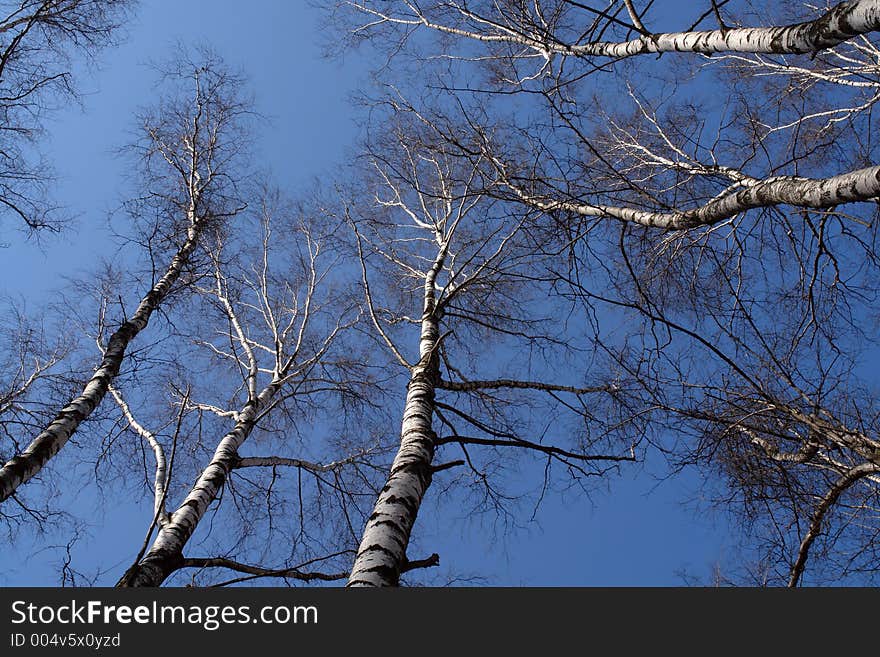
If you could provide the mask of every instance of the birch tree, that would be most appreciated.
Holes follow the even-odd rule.
[[[875,313],[868,301],[876,287],[875,202],[839,206],[844,202],[871,201],[877,191],[861,190],[852,175],[849,198],[826,187],[823,198],[838,202],[811,208],[813,193],[823,185],[809,184],[784,204],[805,208],[797,211],[778,203],[772,193],[763,196],[757,212],[739,212],[709,229],[669,235],[644,254],[645,243],[630,252],[642,296],[635,304],[650,321],[662,324],[719,368],[714,374],[704,372],[692,389],[678,388],[671,374],[657,388],[674,392],[666,402],[679,430],[694,439],[681,447],[682,458],[711,466],[727,483],[727,500],[741,511],[754,540],[753,559],[760,564],[760,582],[795,586],[802,582],[875,581],[878,563],[876,548],[876,387],[865,365],[876,357],[876,340],[868,328]],[[769,160],[806,170],[825,172],[846,164],[863,166],[877,160],[875,149],[861,137],[872,129],[871,109],[876,100],[876,45],[866,40],[842,46],[804,65],[759,58],[732,57],[723,59],[745,92],[735,110],[750,118],[740,124],[740,144]],[[605,143],[632,166],[651,176],[663,167],[693,184],[708,173],[683,146],[683,134],[642,104],[638,119]],[[643,265],[653,272],[674,271],[685,280],[714,280],[713,285],[695,286],[660,275],[669,291],[644,282]],[[758,182],[744,178],[743,186],[768,190],[774,179]],[[764,80],[758,85],[742,74],[758,72]],[[680,364],[666,370],[680,372]]]
[[[612,367],[627,390],[640,389],[647,439],[671,457],[673,469],[689,463],[704,468],[710,488],[731,508],[739,509],[751,554],[761,565],[759,582],[794,585],[850,576],[865,582],[876,576],[876,386],[866,365],[876,357],[872,300],[876,292],[876,201],[880,193],[873,108],[877,98],[877,2],[846,2],[818,8],[795,3],[773,3],[753,9],[746,3],[692,3],[664,15],[661,3],[468,3],[346,2],[349,36],[388,52],[401,90],[453,157],[489,166],[493,183],[484,193],[504,204],[521,204],[531,227],[542,227],[550,237],[535,246],[535,255],[566,244],[570,261],[552,266],[560,291],[598,321],[594,345],[614,361]],[[412,61],[431,91],[414,86]]]
[[[796,586],[802,582],[874,581],[878,565],[876,546],[877,466],[876,389],[862,363],[871,362],[876,345],[860,324],[873,314],[861,294],[875,285],[876,265],[857,231],[839,231],[828,224],[851,220],[832,215],[816,218],[817,233],[808,228],[814,219],[809,216],[752,227],[745,221],[726,227],[727,244],[715,244],[716,236],[692,235],[671,240],[659,249],[624,227],[616,248],[579,250],[574,269],[558,273],[595,313],[631,312],[651,327],[630,337],[628,351],[617,356],[625,380],[643,390],[643,406],[652,410],[653,441],[674,457],[675,466],[694,464],[705,470],[706,488],[722,507],[742,520],[745,564],[727,564],[731,577],[742,576],[752,583]],[[627,269],[615,272],[597,260],[615,252]]]
[[[127,0],[19,0],[0,2],[0,136],[0,216],[12,216],[29,232],[59,228],[60,215],[46,192],[48,163],[39,159],[34,148],[35,139],[43,130],[44,111],[75,97],[75,87],[71,69],[74,58],[93,58],[98,49],[112,42],[126,17],[131,3]]]
[[[870,38],[879,27],[880,4],[872,0],[842,2],[790,26],[777,21],[785,8],[805,14],[811,10],[798,3],[779,2],[758,13],[746,3],[693,3],[694,25],[679,33],[662,33],[649,29],[656,11],[655,22],[671,22],[661,3],[612,2],[608,8],[570,2],[416,3],[390,0],[385,2],[341,2],[340,17],[350,39],[367,41],[392,55],[401,77],[411,56],[425,75],[437,77],[434,86],[451,90],[457,102],[473,108],[477,93],[485,100],[473,117],[476,126],[484,115],[490,124],[517,126],[490,148],[520,150],[524,140],[536,164],[530,172],[503,171],[514,163],[495,158],[500,175],[520,199],[543,211],[562,210],[586,216],[610,218],[674,230],[714,224],[751,209],[786,203],[821,209],[877,197],[879,170],[873,165],[826,171],[793,172],[795,162],[769,153],[766,171],[753,171],[764,138],[779,143],[794,134],[798,144],[814,143],[820,136],[826,150],[833,130],[845,130],[850,120],[869,111],[876,100],[874,74],[877,50]],[[675,183],[674,192],[696,200],[712,183],[715,194],[686,208],[662,198],[648,199],[644,189],[629,180],[628,171],[609,171],[615,186],[611,191],[592,184],[589,176],[570,175],[574,167],[585,173],[608,167],[615,154],[605,148],[626,148],[635,159],[645,133],[660,147],[642,155],[643,167],[691,177]],[[679,113],[678,125],[697,134],[668,135],[657,121],[658,98],[668,116]],[[532,125],[516,119],[510,94],[541,98],[541,107],[527,105]],[[628,136],[613,127],[634,111],[648,129]],[[630,55],[668,52],[673,59],[641,58],[629,59]],[[628,101],[607,112],[608,100],[624,97]],[[764,27],[738,27],[756,19],[769,23]],[[716,22],[717,30],[693,31],[708,22]],[[546,183],[545,194],[535,194],[535,181]],[[456,67],[431,66],[431,61],[456,62]],[[609,192],[634,196],[610,202]],[[615,35],[638,35],[632,41],[615,41]],[[707,94],[716,85],[728,93]],[[468,124],[467,115],[449,118]],[[785,79],[791,84],[762,84]],[[787,96],[771,96],[783,87]],[[864,132],[864,124],[849,130]],[[774,125],[771,111],[781,120]]]
[[[154,269],[150,281],[130,317],[123,313],[107,337],[103,356],[79,393],[58,411],[54,419],[0,469],[0,500],[6,500],[14,495],[19,486],[37,475],[48,461],[52,459],[101,402],[122,366],[130,344],[147,326],[153,314],[187,278],[193,259],[206,235],[213,234],[242,209],[235,187],[236,168],[242,144],[237,141],[241,121],[250,109],[239,93],[239,81],[213,61],[195,65],[183,64],[169,73],[170,90],[155,113],[148,113],[143,116],[142,140],[138,146],[143,162],[142,174],[151,184],[143,197],[129,206],[136,219],[144,222]]]
[[[359,519],[373,499],[374,481],[388,452],[358,408],[372,403],[371,357],[345,336],[360,318],[360,298],[352,294],[338,243],[339,226],[308,204],[287,202],[265,182],[268,173],[248,177],[246,149],[253,143],[247,131],[251,111],[239,79],[208,52],[204,59],[184,60],[159,70],[167,96],[140,117],[144,136],[131,149],[141,165],[136,182],[142,193],[122,205],[114,223],[126,242],[99,274],[74,286],[63,313],[69,334],[80,328],[91,340],[90,354],[75,356],[101,363],[76,403],[88,404],[89,417],[74,417],[79,431],[76,452],[64,461],[66,479],[138,509],[144,493],[149,503],[141,535],[130,537],[127,572],[116,573],[120,586],[158,586],[168,582],[221,585],[268,578],[293,583],[338,581],[347,577],[360,533]],[[30,379],[46,374],[23,369],[9,384],[13,399],[6,430],[33,426],[13,421],[25,410]],[[64,581],[95,579],[78,571],[69,558],[64,565]],[[126,310],[138,287],[150,289],[131,316]],[[51,397],[39,399],[43,413]],[[63,411],[56,424],[72,415]]]
[[[355,403],[367,393],[362,364],[340,347],[340,337],[358,320],[359,309],[337,279],[341,256],[327,247],[335,227],[292,215],[276,202],[264,204],[259,221],[241,221],[242,236],[218,240],[211,252],[212,272],[196,285],[195,307],[186,310],[206,319],[187,332],[191,346],[180,369],[184,379],[169,388],[174,402],[157,406],[174,411],[163,424],[177,427],[165,441],[138,419],[120,391],[113,392],[126,427],[149,445],[154,472],[152,479],[153,515],[147,538],[155,527],[156,533],[118,583],[122,586],[158,586],[180,569],[197,569],[200,581],[218,581],[211,568],[237,572],[246,578],[272,577],[295,581],[331,581],[345,578],[351,549],[343,524],[347,507],[357,508],[357,479],[367,472],[379,447],[367,438],[335,440],[312,426],[315,415],[328,424],[340,397]],[[230,499],[212,513],[221,513],[225,530],[217,548],[224,552],[207,556],[185,556],[184,549],[224,489]],[[283,553],[286,565],[271,567],[230,557],[230,551],[263,559]],[[190,457],[172,471],[168,451],[190,450]],[[231,532],[236,514],[244,532],[234,541]],[[196,466],[195,484],[188,488],[186,473]],[[313,454],[334,455],[319,461]],[[242,246],[257,243],[257,249]]]
[[[540,232],[527,229],[527,218],[513,213],[485,193],[498,182],[490,164],[479,157],[467,163],[449,154],[418,116],[400,112],[382,125],[392,135],[373,144],[366,159],[370,194],[348,208],[348,217],[356,236],[365,298],[375,339],[396,362],[406,380],[399,448],[368,520],[348,581],[348,586],[394,586],[409,562],[407,549],[420,506],[435,477],[452,475],[458,467],[465,472],[443,487],[477,488],[480,502],[506,514],[511,497],[504,492],[505,477],[491,475],[505,459],[544,461],[544,479],[534,484],[544,491],[558,472],[569,484],[580,485],[635,458],[638,438],[625,437],[628,417],[618,423],[594,421],[592,410],[602,405],[602,398],[623,394],[615,382],[598,377],[587,384],[588,374],[574,370],[568,378],[545,378],[550,364],[583,357],[566,325],[551,313],[552,287],[541,277],[545,267],[531,240],[541,240]]]
[[[67,405],[56,409],[55,349],[35,348],[12,330],[8,365],[0,378],[0,419],[5,435],[0,490],[7,518],[41,520],[17,493],[77,432],[92,442],[96,482],[141,495],[145,536],[131,537],[129,566],[118,585],[231,584],[258,579],[393,587],[406,572],[440,563],[418,528],[428,506],[444,519],[459,511],[513,523],[528,504],[536,514],[551,489],[585,490],[626,463],[657,452],[668,460],[670,477],[686,466],[699,468],[713,497],[741,521],[743,552],[730,580],[794,586],[832,581],[873,582],[880,571],[876,512],[880,472],[876,377],[877,209],[880,187],[874,106],[880,89],[877,0],[823,4],[739,2],[433,2],[335,1],[347,41],[365,41],[380,52],[381,101],[372,100],[365,150],[331,199],[292,208],[259,191],[246,173],[248,103],[237,79],[215,61],[183,64],[165,76],[175,91],[143,120],[141,194],[126,205],[128,248],[138,256],[90,286],[99,308],[77,301],[69,314],[87,313],[96,352]]]

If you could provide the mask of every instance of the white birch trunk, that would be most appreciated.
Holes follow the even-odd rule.
[[[262,390],[255,400],[248,402],[238,417],[234,428],[221,439],[208,466],[204,469],[188,495],[180,506],[162,526],[150,549],[142,559],[124,574],[116,586],[124,587],[158,587],[175,571],[183,565],[183,549],[211,504],[217,498],[225,483],[230,472],[239,460],[238,450],[251,433],[262,410],[266,408],[283,384],[283,377],[276,378]]]
[[[412,368],[403,414],[400,448],[392,464],[389,477],[379,496],[366,525],[347,585],[351,587],[373,587],[394,586],[398,584],[401,570],[407,559],[406,554],[410,536],[423,496],[430,485],[436,436],[432,428],[434,409],[435,388],[439,373],[437,348],[439,340],[439,320],[436,306],[434,288],[436,277],[442,266],[446,250],[444,246],[425,282],[425,299],[421,325],[419,349],[420,361]]]
[[[165,298],[197,245],[202,222],[197,220],[192,223],[187,233],[187,239],[174,256],[164,275],[142,299],[133,316],[121,325],[109,338],[102,361],[80,394],[64,407],[46,429],[39,434],[22,453],[13,457],[0,470],[0,503],[13,495],[17,488],[37,474],[42,468],[65,444],[78,427],[94,410],[104,398],[111,383],[119,371],[129,344],[147,326],[152,314]]]

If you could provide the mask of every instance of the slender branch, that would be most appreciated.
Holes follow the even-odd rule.
[[[272,467],[283,466],[299,468],[313,472],[324,473],[340,469],[342,467],[354,463],[369,453],[366,451],[326,464],[321,464],[307,461],[300,459],[274,456],[258,457],[244,457],[240,458],[233,464],[232,468],[261,467]]]
[[[154,513],[160,527],[167,521],[167,512],[164,506],[165,493],[168,487],[168,473],[164,449],[154,433],[150,431],[137,421],[120,391],[115,386],[110,386],[109,391],[122,412],[131,429],[149,444],[153,451],[156,462],[154,481]]]
[[[618,391],[617,386],[613,385],[598,386],[581,388],[572,386],[552,384],[542,382],[526,381],[507,379],[496,379],[498,380],[468,381],[456,382],[441,380],[437,383],[437,388],[453,391],[465,392],[489,389],[500,389],[504,388],[537,390],[551,392],[567,392],[578,395],[602,392],[612,393]]]
[[[757,446],[770,458],[775,461],[801,464],[810,461],[817,453],[819,448],[819,444],[815,442],[803,442],[798,452],[784,452],[768,441],[762,438],[750,429],[740,426],[740,430],[748,436],[751,443]]]
[[[627,11],[634,26],[638,31],[645,35],[649,34],[648,30],[644,26],[639,15],[634,6],[632,0],[624,0]]]
[[[841,476],[832,486],[820,501],[812,516],[809,528],[801,543],[796,560],[790,571],[789,587],[797,587],[805,568],[811,546],[820,533],[823,520],[828,512],[838,499],[847,489],[861,478],[880,472],[880,466],[873,463],[864,463],[852,468]]]
[[[334,573],[310,572],[301,571],[298,567],[291,568],[269,569],[242,563],[224,557],[216,557],[212,558],[184,558],[180,568],[201,568],[219,567],[259,577],[289,578],[304,581],[336,581],[349,577],[347,572]]]
[[[361,236],[354,222],[350,222],[355,233],[359,259],[361,266],[365,296],[370,316],[373,324],[380,336],[392,352],[400,364],[409,370],[413,367],[403,356],[396,346],[391,340],[382,327],[375,312],[367,276],[366,264],[363,252]]]
[[[550,455],[563,457],[583,461],[612,461],[619,462],[636,460],[634,455],[625,456],[575,453],[552,445],[546,445],[517,438],[507,440],[471,437],[456,435],[437,439],[436,444],[441,445],[450,443],[502,447],[510,447],[523,448],[538,451]]]
[[[466,464],[465,460],[455,460],[441,464],[436,465],[432,465],[431,470],[432,474],[435,474],[439,472]]]

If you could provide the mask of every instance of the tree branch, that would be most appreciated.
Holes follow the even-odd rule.
[[[302,581],[336,581],[349,577],[347,572],[334,573],[308,572],[301,571],[298,567],[291,568],[269,569],[242,563],[223,557],[213,558],[184,558],[180,568],[206,568],[215,567],[224,568],[254,576],[252,577],[233,580],[216,586],[220,586],[249,579],[267,577],[296,579]]]
[[[401,574],[410,571],[417,569],[434,567],[439,566],[440,558],[437,553],[433,553],[429,557],[419,560],[407,560],[401,567]]]
[[[781,54],[801,54],[818,52],[880,29],[880,7],[875,0],[849,0],[838,4],[817,19],[788,25],[744,28],[729,28],[725,26],[716,30],[644,34],[635,39],[620,41],[594,41],[566,43],[556,38],[547,30],[536,31],[530,25],[532,21],[522,8],[519,15],[500,13],[496,20],[480,17],[459,3],[446,2],[436,3],[438,11],[445,17],[458,15],[460,23],[440,22],[431,18],[413,2],[402,3],[413,13],[409,15],[393,15],[368,6],[367,2],[350,0],[348,4],[375,18],[372,24],[391,23],[415,28],[421,27],[486,43],[504,43],[522,46],[547,59],[552,55],[573,56],[582,58],[603,57],[622,59],[638,55],[669,52],[714,53],[727,52]]]
[[[864,463],[850,469],[835,482],[822,499],[814,511],[808,530],[801,543],[796,560],[790,571],[789,587],[796,587],[799,582],[805,568],[811,546],[820,533],[823,520],[827,513],[845,490],[862,478],[880,472],[880,466],[873,463]]]
[[[476,391],[487,389],[503,389],[503,388],[536,390],[550,392],[567,392],[578,395],[602,392],[612,393],[617,391],[618,387],[614,385],[587,387],[580,388],[572,386],[551,384],[542,382],[527,381],[507,379],[498,379],[494,380],[480,380],[456,382],[441,380],[435,386],[441,389],[460,392]]]
[[[507,186],[526,204],[546,212],[561,210],[592,217],[608,217],[664,230],[680,230],[715,224],[748,210],[785,204],[804,208],[825,209],[846,203],[873,200],[880,196],[880,166],[875,166],[821,179],[815,179],[793,176],[780,176],[758,182],[743,189],[720,196],[695,209],[666,212],[653,212],[630,207],[559,200],[548,200],[528,193],[510,182]]]
[[[558,456],[583,461],[610,461],[619,462],[636,460],[634,456],[597,455],[577,453],[550,445],[546,445],[516,438],[508,440],[471,437],[457,435],[438,439],[435,444],[440,445],[452,443],[500,447],[513,447],[530,449],[554,456]]]

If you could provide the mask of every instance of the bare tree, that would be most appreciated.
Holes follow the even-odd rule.
[[[153,314],[179,284],[204,239],[214,234],[242,209],[234,183],[241,146],[238,132],[249,109],[239,93],[239,81],[215,62],[184,64],[169,73],[172,90],[155,113],[143,116],[143,140],[138,146],[142,157],[144,177],[153,184],[141,199],[131,205],[132,212],[145,223],[147,246],[153,264],[152,281],[130,318],[124,313],[107,339],[102,359],[82,389],[28,445],[0,469],[0,500],[6,500],[14,494],[18,487],[36,475],[102,401],[112,381],[119,371],[131,342],[145,329]]]
[[[32,146],[34,139],[42,130],[44,110],[76,95],[70,68],[74,54],[92,58],[99,48],[111,42],[123,22],[132,3],[128,0],[17,0],[0,3],[0,210],[20,220],[29,231],[59,228],[59,223],[54,204],[45,197],[47,162],[33,161]]]
[[[259,250],[238,239],[219,237],[211,252],[213,272],[196,286],[196,305],[187,310],[212,320],[196,323],[188,338],[203,355],[190,352],[180,370],[187,386],[173,385],[174,431],[164,443],[136,419],[121,394],[113,392],[128,428],[148,443],[154,455],[152,526],[159,531],[147,550],[147,542],[119,586],[158,586],[179,569],[228,569],[249,577],[276,577],[302,581],[345,578],[351,538],[339,532],[334,547],[315,555],[322,529],[334,525],[333,515],[351,505],[360,471],[368,468],[377,446],[365,439],[346,442],[296,436],[316,432],[312,428],[296,430],[297,423],[309,420],[319,406],[327,423],[336,397],[355,402],[366,393],[361,364],[340,347],[340,337],[358,320],[359,310],[336,280],[341,255],[326,247],[336,227],[288,215],[275,203],[264,205],[258,231],[242,233],[248,237],[259,236]],[[218,556],[184,558],[184,549],[213,503],[229,485],[232,501],[246,525],[256,525],[260,514],[255,504],[266,502],[269,521],[255,537],[248,528],[237,542],[228,541]],[[172,513],[167,511],[172,466],[166,452],[170,443],[172,450],[190,450],[199,445],[208,462],[197,467],[196,480]],[[267,567],[230,558],[229,549],[247,554],[244,545],[249,539],[262,546],[260,557],[289,548],[285,566]],[[287,504],[298,504],[300,532],[290,536],[274,526],[273,514],[288,515]],[[286,488],[279,479],[278,469],[290,469],[298,473],[298,502],[284,502]],[[201,361],[209,368],[210,378],[202,384],[194,366]],[[319,562],[326,567],[337,562],[337,572],[308,570],[307,566]],[[323,507],[323,517],[304,519],[310,505]],[[321,462],[307,456],[306,449],[335,456]],[[174,474],[182,482],[190,467],[174,465]],[[297,547],[310,537],[309,554],[299,555]],[[256,455],[245,455],[245,443],[255,442]],[[142,394],[150,395],[155,388],[151,383]],[[268,547],[270,536],[278,544]]]
[[[407,548],[421,503],[436,473],[462,468],[468,471],[443,488],[477,487],[481,503],[507,514],[504,479],[488,475],[505,460],[534,458],[545,463],[543,482],[535,482],[539,490],[546,490],[558,469],[569,484],[579,485],[634,458],[638,438],[627,437],[628,417],[618,423],[597,421],[592,414],[602,398],[623,393],[613,381],[601,380],[586,386],[577,368],[569,377],[548,377],[549,364],[579,357],[576,339],[552,313],[552,283],[543,277],[545,256],[533,248],[541,232],[528,229],[528,217],[509,212],[504,203],[492,200],[486,190],[499,183],[489,162],[479,156],[469,162],[449,154],[421,116],[408,114],[395,106],[396,117],[383,121],[383,132],[393,133],[372,143],[366,161],[369,193],[347,211],[357,239],[365,297],[376,341],[392,356],[407,378],[398,452],[365,527],[348,586],[395,586],[408,563]],[[406,358],[407,347],[417,339],[417,358]],[[509,359],[489,358],[488,353],[511,355]],[[454,459],[442,458],[450,450],[457,452]]]
[[[257,191],[244,171],[249,107],[237,79],[215,61],[182,64],[167,73],[174,92],[143,120],[141,195],[126,204],[131,260],[87,285],[98,301],[98,323],[89,330],[101,359],[74,387],[53,368],[58,350],[13,329],[0,384],[0,422],[11,459],[0,471],[0,495],[7,518],[44,520],[15,495],[77,431],[89,450],[95,485],[133,494],[142,502],[146,537],[133,536],[120,586],[155,586],[171,583],[225,585],[266,578],[290,583],[347,581],[350,586],[394,586],[406,572],[439,565],[439,554],[419,558],[418,519],[428,499],[445,515],[453,507],[515,523],[528,503],[536,512],[551,489],[582,491],[652,449],[668,459],[670,477],[685,467],[699,467],[715,500],[742,520],[745,567],[758,561],[762,585],[874,580],[880,572],[880,432],[876,382],[877,208],[880,186],[874,105],[880,97],[879,2],[856,0],[818,7],[738,1],[690,3],[672,16],[650,2],[352,2],[337,2],[349,40],[369,40],[385,54],[382,100],[370,99],[370,124],[362,155],[327,202],[289,206],[273,193]],[[81,578],[70,557],[72,541],[64,545],[63,578]],[[52,401],[62,389],[74,397],[60,412]],[[92,325],[96,308],[73,308]]]
[[[56,415],[53,397],[33,388],[47,377],[48,362],[32,361],[31,348],[10,362],[9,397],[1,419],[11,447],[21,453],[3,469],[11,488],[8,503],[33,516],[15,492],[18,471],[32,476],[78,430],[77,449],[61,462],[66,479],[135,506],[149,499],[143,535],[133,537],[125,556],[134,562],[119,580],[119,586],[157,586],[169,581],[224,585],[261,578],[277,578],[289,583],[346,579],[360,534],[360,520],[374,499],[389,447],[364,419],[359,407],[373,404],[372,357],[347,336],[361,319],[360,295],[354,293],[339,241],[340,219],[326,218],[314,207],[286,203],[280,194],[246,176],[246,149],[253,143],[246,132],[250,105],[241,92],[241,81],[209,54],[205,60],[182,62],[161,70],[166,95],[154,109],[142,114],[143,137],[132,149],[141,165],[136,179],[142,195],[122,205],[124,244],[98,275],[74,285],[62,309],[68,336],[79,326],[91,340],[91,348],[77,352],[87,374],[66,372],[60,390],[86,388],[27,450],[14,443],[19,434]],[[82,525],[76,524],[61,543],[63,582],[94,581],[94,576],[79,571],[71,555]],[[137,289],[149,288],[131,317],[125,308]],[[408,561],[404,570],[436,565],[435,559]],[[101,357],[97,372],[91,371],[96,346]],[[215,524],[224,526],[221,536],[211,530]]]
[[[866,365],[876,358],[875,316],[877,199],[880,195],[873,109],[877,99],[877,2],[845,2],[819,10],[785,2],[754,9],[746,2],[692,4],[693,26],[680,32],[651,31],[663,18],[650,3],[614,2],[605,8],[582,3],[415,3],[403,2],[347,2],[349,35],[386,49],[405,84],[408,56],[416,58],[420,78],[432,83],[416,109],[452,158],[489,168],[484,194],[504,204],[520,204],[529,229],[546,231],[533,246],[533,256],[567,253],[569,259],[545,265],[557,291],[596,319],[592,343],[629,393],[641,389],[638,403],[648,439],[676,465],[697,463],[725,504],[740,511],[767,583],[798,585],[812,563],[815,581],[849,575],[869,581],[880,569],[876,548],[877,469],[876,386]],[[779,19],[785,7],[806,16],[798,25]],[[661,61],[635,55],[666,52]],[[718,29],[694,31],[712,20]]]
[[[694,463],[720,476],[707,484],[727,510],[738,510],[754,542],[750,549],[764,565],[763,584],[799,584],[813,548],[817,544],[813,583],[852,575],[872,579],[877,567],[875,512],[878,503],[876,397],[859,363],[872,349],[853,321],[867,312],[858,296],[837,298],[836,286],[856,289],[863,278],[842,261],[838,272],[824,271],[825,248],[857,249],[857,237],[837,235],[819,239],[807,229],[795,234],[791,225],[779,229],[771,222],[756,231],[746,217],[727,229],[728,245],[714,243],[717,236],[689,235],[667,243],[667,250],[652,248],[630,230],[622,230],[617,255],[629,266],[600,288],[585,273],[608,269],[596,261],[599,254],[578,250],[576,281],[569,271],[559,274],[595,312],[635,312],[651,328],[630,339],[630,349],[617,357],[627,381],[642,388],[645,407],[651,409],[656,442],[680,464]],[[815,279],[781,263],[807,260],[819,266]],[[848,283],[833,282],[838,274]]]

